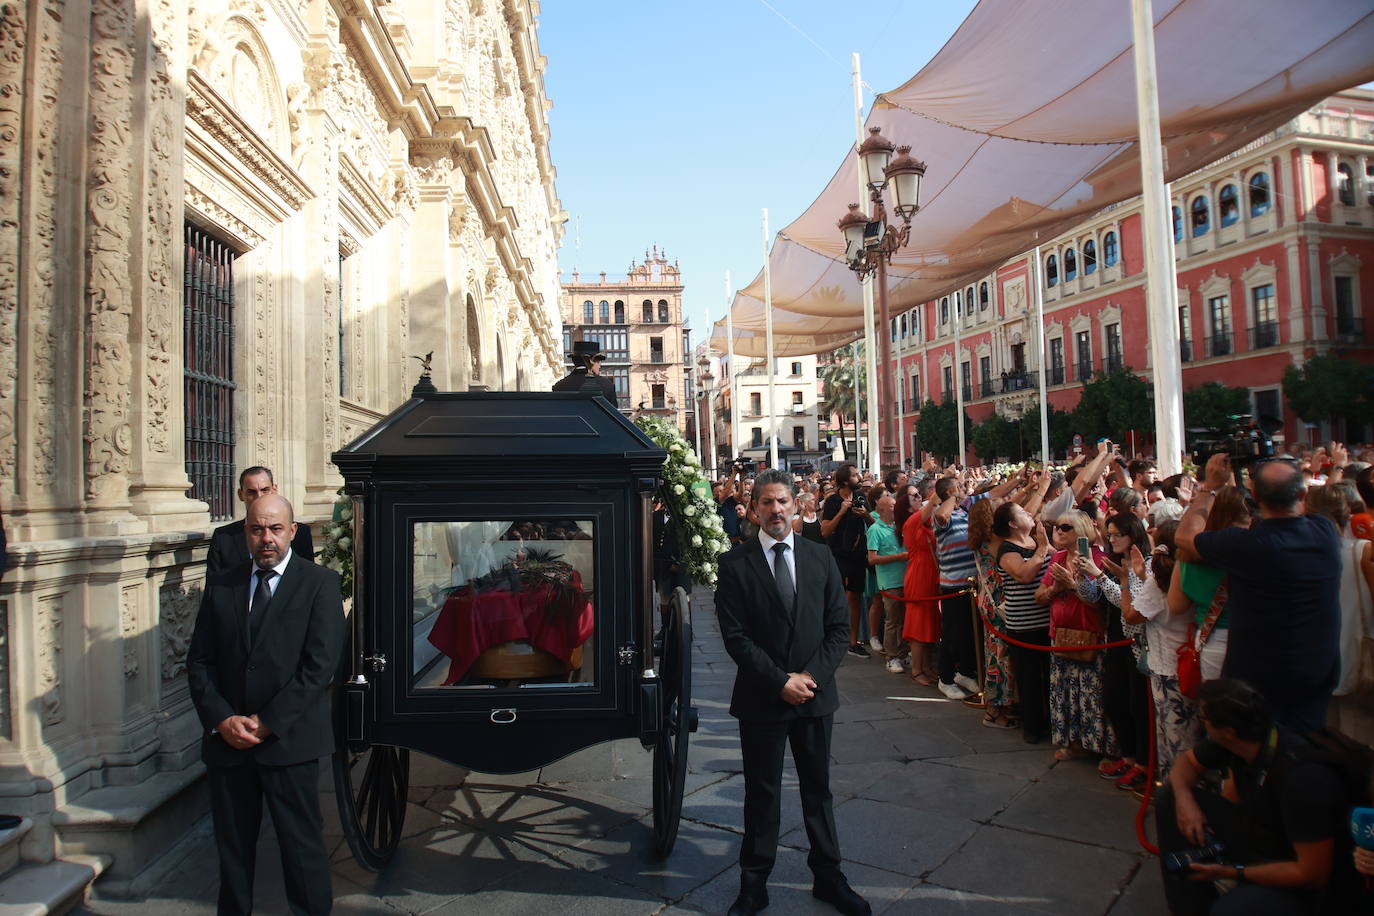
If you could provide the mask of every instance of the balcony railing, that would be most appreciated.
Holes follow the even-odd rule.
[[[980,397],[986,398],[991,396],[995,393],[998,386],[990,379],[985,378],[980,383],[979,389]]]
[[[1065,367],[1062,365],[1052,365],[1049,370],[1048,384],[1053,385],[1063,384],[1065,381]]]
[[[1082,382],[1090,380],[1093,374],[1093,368],[1091,360],[1080,360],[1074,364],[1074,380]]]
[[[1229,331],[1220,333],[1204,338],[1204,352],[1207,357],[1215,357],[1228,355],[1232,353],[1232,336]]]
[[[1189,339],[1180,339],[1180,356],[1181,362],[1187,363],[1192,361],[1194,357],[1193,350],[1193,342]]]
[[[653,363],[661,363],[666,361],[665,356],[665,351],[661,350],[650,350],[649,361]]]
[[[1124,361],[1123,356],[1119,353],[1109,353],[1104,362],[1104,371],[1108,374],[1116,373],[1124,369]]]
[[[1280,340],[1278,321],[1269,321],[1256,324],[1248,329],[1249,349],[1254,350],[1277,346]]]
[[[1337,313],[1335,322],[1336,334],[1337,339],[1342,342],[1360,342],[1364,337],[1362,318],[1351,314]]]
[[[962,396],[964,403],[973,400],[973,393],[971,385],[966,384],[962,386]]]

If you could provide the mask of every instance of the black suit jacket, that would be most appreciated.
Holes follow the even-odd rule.
[[[750,537],[720,557],[715,604],[724,645],[737,667],[729,713],[742,720],[783,721],[798,717],[830,715],[839,706],[834,674],[848,646],[848,609],[841,576],[829,548],[794,535],[795,609],[784,608],[759,538]],[[820,687],[813,698],[798,706],[789,705],[779,696],[790,672],[808,672]]]
[[[345,634],[339,575],[294,553],[268,606],[256,640],[249,645],[249,612],[251,562],[246,560],[230,570],[208,578],[186,661],[191,695],[205,732],[202,756],[208,765],[237,765],[251,760],[275,767],[317,759],[334,751],[329,685],[339,665]],[[229,715],[258,715],[271,732],[262,744],[242,751],[231,747],[212,730]]]
[[[609,377],[589,373],[585,368],[578,367],[572,370],[569,374],[554,384],[552,391],[559,392],[596,390],[614,406],[618,401],[614,383]]]
[[[244,564],[249,559],[249,551],[246,539],[244,520],[238,520],[214,529],[207,555],[207,576],[213,576]],[[298,521],[296,534],[290,547],[295,556],[304,557],[313,562],[315,555],[310,525]]]

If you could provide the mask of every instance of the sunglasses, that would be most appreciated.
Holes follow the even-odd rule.
[[[1075,526],[1071,524],[1057,524],[1054,529],[1062,533],[1068,533],[1075,530]]]

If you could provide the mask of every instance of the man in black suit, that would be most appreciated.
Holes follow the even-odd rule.
[[[219,915],[251,914],[255,853],[265,798],[279,839],[288,901],[292,914],[327,915],[333,905],[318,794],[318,760],[335,750],[328,687],[338,666],[345,635],[339,575],[295,554],[290,546],[296,531],[291,505],[278,495],[258,497],[247,510],[247,543],[253,555],[230,570],[208,577],[186,661],[191,695],[205,732],[202,751],[208,771],[214,827],[220,862]]]
[[[207,576],[214,576],[221,572],[236,568],[246,562],[250,555],[244,521],[235,521],[214,529],[207,555]],[[239,476],[238,499],[245,504],[246,513],[259,497],[276,494],[277,490],[271,470],[263,466],[254,466],[243,471]],[[310,526],[305,523],[297,523],[295,536],[291,544],[292,553],[313,561],[315,556]]]
[[[834,710],[839,706],[834,674],[848,647],[848,611],[841,574],[827,547],[793,535],[792,522],[797,510],[795,482],[789,473],[767,469],[755,480],[751,504],[762,525],[758,535],[736,545],[720,559],[715,602],[725,648],[738,667],[729,711],[739,722],[745,781],[744,832],[740,855],[741,889],[729,916],[748,916],[768,907],[767,879],[776,859],[784,746],[790,744],[799,779],[804,821],[811,847],[808,862],[814,876],[813,894],[848,916],[870,914],[870,905],[851,889],[840,868],[841,859],[833,814],[828,770]]]
[[[594,391],[602,395],[614,406],[618,406],[618,399],[614,383],[610,378],[601,375],[601,364],[606,358],[595,341],[574,341],[573,352],[567,356],[575,364],[569,374],[554,384],[552,390],[556,392],[581,391]]]

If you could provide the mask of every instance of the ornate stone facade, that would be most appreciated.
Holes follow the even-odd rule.
[[[328,455],[406,398],[419,372],[409,353],[434,351],[434,381],[442,390],[546,388],[563,373],[556,253],[565,219],[555,190],[533,0],[463,0],[426,4],[376,0],[0,0],[0,498],[10,539],[10,570],[0,589],[0,788],[8,809],[35,818],[22,855],[37,862],[62,854],[64,830],[126,786],[134,802],[117,806],[132,832],[157,806],[156,778],[195,772],[200,732],[186,693],[185,654],[203,586],[205,543],[214,521],[192,491],[187,467],[183,281],[188,223],[232,251],[233,464],[268,463],[305,520],[326,514],[339,481]],[[125,882],[150,863],[109,831],[112,854],[112,877]]]

